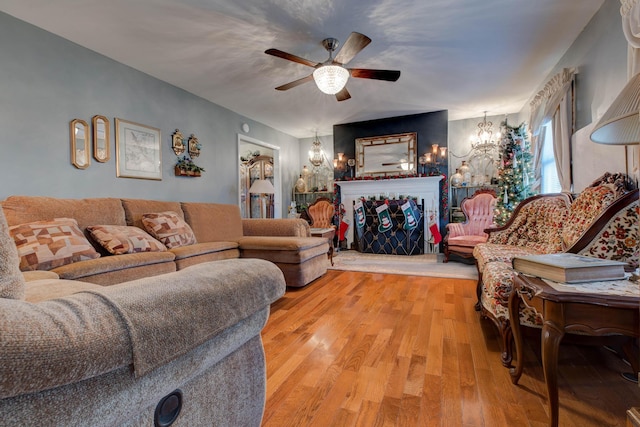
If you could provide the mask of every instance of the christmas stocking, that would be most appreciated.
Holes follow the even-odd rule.
[[[386,203],[377,207],[376,210],[378,216],[379,222],[378,230],[380,233],[384,233],[388,231],[392,228],[392,224],[390,214],[388,209],[388,205]]]
[[[405,221],[403,227],[406,230],[412,230],[418,226],[417,222],[412,205],[411,200],[400,206],[405,216]]]
[[[363,228],[365,224],[365,215],[363,201],[359,200],[355,203],[354,207],[356,219],[356,224],[358,228]]]
[[[430,220],[429,229],[433,238],[433,243],[436,244],[441,243],[439,242],[443,239],[439,231],[438,226],[433,217],[431,215]]]

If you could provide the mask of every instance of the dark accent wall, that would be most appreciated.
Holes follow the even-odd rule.
[[[448,146],[448,110],[441,111],[424,113],[365,121],[344,124],[334,125],[333,129],[334,137],[334,153],[344,153],[347,158],[355,158],[355,139],[360,138],[371,137],[410,132],[417,132],[417,157],[430,151],[432,143],[442,146]],[[336,173],[335,179],[341,178],[343,174]],[[446,174],[446,165],[442,168],[442,172]]]
[[[355,158],[355,139],[359,138],[380,136],[400,133],[417,132],[417,156],[430,152],[432,143],[441,146],[448,146],[448,110],[439,111],[402,116],[366,121],[334,125],[334,153],[343,152],[347,158]],[[446,224],[449,216],[448,209],[448,162],[439,167],[441,174],[446,175],[441,186],[439,228],[443,237]],[[335,179],[340,179],[349,172],[340,173],[334,170]]]

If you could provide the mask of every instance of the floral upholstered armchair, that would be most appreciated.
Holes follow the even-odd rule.
[[[461,208],[467,220],[461,223],[450,223],[446,225],[447,233],[444,239],[444,258],[443,262],[448,262],[450,254],[454,254],[464,258],[473,258],[473,250],[476,245],[487,241],[488,235],[484,230],[493,226],[494,212],[496,204],[496,196],[494,190],[478,190],[472,197],[464,199],[461,204]]]

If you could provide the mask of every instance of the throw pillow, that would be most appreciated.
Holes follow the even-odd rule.
[[[23,299],[25,294],[25,285],[24,278],[19,268],[19,258],[15,244],[9,232],[9,228],[6,221],[2,208],[0,208],[0,298]]]
[[[147,232],[164,244],[169,249],[193,244],[197,243],[194,233],[189,225],[173,211],[165,211],[167,212],[151,213],[142,215],[142,222]]]
[[[87,228],[92,238],[111,254],[117,255],[142,252],[157,252],[166,251],[166,247],[160,242],[138,227],[130,226],[106,225],[87,226]]]
[[[9,231],[15,242],[20,258],[20,267],[21,271],[48,270],[64,265],[84,260],[94,259],[100,256],[82,233],[75,219],[67,218],[57,218],[52,220],[31,222],[10,227]]]

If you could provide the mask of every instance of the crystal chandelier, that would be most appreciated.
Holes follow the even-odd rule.
[[[322,165],[324,161],[324,153],[322,149],[322,145],[316,134],[315,139],[312,143],[312,147],[309,153],[309,162],[316,168]]]
[[[314,70],[313,75],[314,80],[318,88],[325,94],[333,95],[341,91],[346,84],[349,77],[349,71],[343,67],[338,65],[324,65]]]
[[[501,135],[500,132],[497,132],[494,140],[493,133],[493,123],[486,120],[486,110],[484,113],[484,118],[482,122],[478,123],[478,128],[477,137],[472,139],[471,145],[473,151],[478,151],[487,152],[498,148]]]

